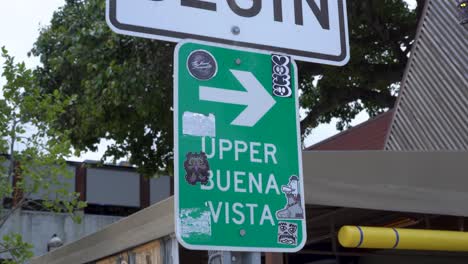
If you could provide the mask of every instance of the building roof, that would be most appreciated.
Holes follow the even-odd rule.
[[[393,115],[393,110],[390,110],[354,127],[309,147],[305,150],[383,150],[392,119]]]
[[[411,57],[406,68],[395,110],[390,113],[386,113],[371,120],[316,144],[305,150],[383,150],[406,151],[468,151],[468,124],[465,120],[468,115],[468,77],[467,72],[468,66],[467,39],[468,26],[459,24],[455,2],[449,1],[429,0],[426,4],[423,16],[419,24],[416,38],[411,53]]]
[[[401,86],[400,94],[395,109],[395,114],[386,145],[385,150],[402,151],[464,151],[468,150],[468,92],[468,25],[460,25],[457,16],[457,4],[453,1],[432,0],[427,2],[424,12],[424,16],[419,25],[416,38]]]

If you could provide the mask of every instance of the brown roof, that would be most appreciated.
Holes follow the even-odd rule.
[[[385,142],[391,123],[393,115],[393,110],[390,110],[354,127],[340,133],[327,139],[306,148],[306,150],[384,150]]]
[[[468,125],[467,121],[468,111],[468,51],[468,25],[460,25],[456,17],[457,9],[455,1],[430,0],[426,2],[423,15],[418,26],[418,32],[413,45],[410,58],[407,64],[404,77],[402,81],[396,106],[397,111],[387,140],[385,149],[395,151],[468,151]]]

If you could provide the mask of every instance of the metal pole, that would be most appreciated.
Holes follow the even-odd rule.
[[[209,257],[208,264],[261,264],[261,253],[257,252],[239,252],[217,251],[209,251]]]

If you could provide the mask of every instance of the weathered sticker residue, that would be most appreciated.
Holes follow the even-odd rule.
[[[188,112],[184,112],[183,117],[182,123],[183,129],[183,135],[199,136],[203,137],[205,136],[214,137],[216,136],[215,121],[215,117],[212,113],[207,116],[203,114],[190,112],[186,111]]]
[[[188,238],[193,235],[202,235],[211,236],[211,221],[210,212],[199,208],[192,208],[186,209],[181,210],[179,218],[181,230],[181,237]]]

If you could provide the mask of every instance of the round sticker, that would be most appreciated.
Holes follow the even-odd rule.
[[[217,64],[215,58],[208,52],[204,50],[197,50],[192,52],[189,56],[187,60],[187,66],[188,70],[193,77],[199,80],[208,80],[212,78],[216,75],[217,71]]]

